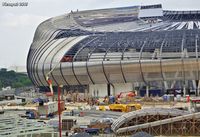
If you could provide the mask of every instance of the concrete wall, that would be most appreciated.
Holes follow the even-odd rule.
[[[97,84],[93,85],[89,85],[89,94],[94,97],[95,95],[96,97],[98,92],[98,97],[105,97],[107,94],[107,84]]]

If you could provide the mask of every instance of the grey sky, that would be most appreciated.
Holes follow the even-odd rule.
[[[138,5],[156,4],[161,3],[164,9],[183,10],[187,10],[191,9],[196,10],[200,9],[200,0],[9,0],[9,2],[28,2],[28,7],[3,7],[1,2],[8,2],[8,0],[0,0],[0,59],[0,68],[3,67],[16,66],[14,65],[21,66],[26,66],[26,59],[30,45],[32,41],[34,34],[36,28],[38,24],[47,19],[51,17],[67,13],[72,10],[80,9],[78,10],[95,9],[115,7],[120,7]]]

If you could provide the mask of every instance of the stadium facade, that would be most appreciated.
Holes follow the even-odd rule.
[[[36,30],[34,38],[28,54],[27,63],[27,69],[29,77],[36,86],[41,87],[49,87],[45,77],[49,73],[50,78],[53,82],[53,86],[62,85],[69,87],[80,86],[85,87],[91,94],[101,96],[108,94],[116,94],[122,91],[128,91],[132,90],[136,87],[140,88],[144,86],[151,88],[160,89],[164,91],[168,89],[178,89],[183,90],[186,95],[186,90],[190,91],[194,90],[199,95],[200,65],[200,11],[175,11],[163,10],[161,5],[150,5],[146,6],[134,6],[130,7],[83,11],[76,11],[56,17],[51,18],[41,23]]]

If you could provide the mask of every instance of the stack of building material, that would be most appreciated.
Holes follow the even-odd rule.
[[[76,124],[76,120],[72,119],[62,119],[62,130],[71,130],[72,127]]]

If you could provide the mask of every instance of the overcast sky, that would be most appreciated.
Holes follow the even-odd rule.
[[[163,9],[183,10],[187,10],[191,9],[196,10],[200,9],[200,0],[9,0],[9,2],[28,2],[28,7],[8,7],[2,6],[2,2],[8,2],[8,0],[0,0],[0,59],[0,67],[21,66],[26,66],[26,60],[29,48],[31,44],[34,34],[35,30],[39,23],[51,17],[67,13],[72,10],[76,10],[77,9],[81,10],[92,9],[97,9],[115,7],[120,7],[138,5],[157,4],[161,3],[163,5]]]

